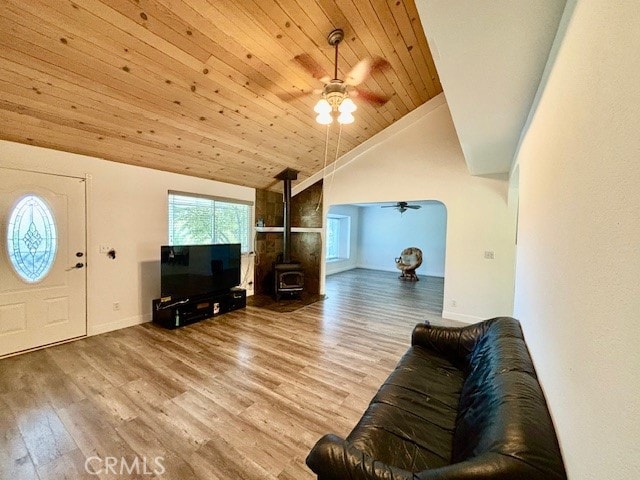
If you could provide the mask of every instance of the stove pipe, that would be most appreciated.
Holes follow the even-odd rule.
[[[298,171],[288,168],[278,174],[275,178],[283,181],[284,226],[283,231],[283,263],[291,263],[291,194],[292,180],[297,180]]]

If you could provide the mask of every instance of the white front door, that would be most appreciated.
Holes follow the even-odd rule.
[[[0,357],[6,355],[86,335],[86,248],[85,179],[0,168]]]

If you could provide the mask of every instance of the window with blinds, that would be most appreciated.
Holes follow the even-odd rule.
[[[242,252],[246,253],[250,251],[250,238],[251,204],[238,201],[179,193],[169,192],[168,213],[169,245],[215,244],[240,243]]]
[[[340,219],[333,217],[328,217],[327,222],[327,260],[334,260],[339,259],[340,255]]]
[[[333,261],[350,259],[350,217],[341,215],[329,215],[327,219],[327,250],[326,257],[327,261]]]

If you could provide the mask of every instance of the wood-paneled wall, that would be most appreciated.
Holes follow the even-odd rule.
[[[273,293],[274,284],[273,273],[273,264],[280,260],[283,250],[283,234],[279,232],[257,232],[256,237],[256,262],[254,270],[254,291],[256,295],[265,294],[269,295]],[[309,293],[319,293],[320,283],[320,267],[322,259],[322,240],[319,232],[294,232],[291,237],[292,259],[302,264],[305,276],[305,291]],[[321,228],[323,224],[322,215],[322,188],[323,182],[319,181],[301,193],[292,198],[292,210],[291,215],[293,227]],[[274,226],[281,227],[283,223],[283,202],[282,195],[276,192],[261,190],[257,190],[256,195],[255,218],[264,220],[266,226]]]

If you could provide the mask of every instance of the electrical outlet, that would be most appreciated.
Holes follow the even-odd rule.
[[[99,248],[99,253],[105,254],[109,252],[111,249],[111,247],[107,245],[100,245]]]
[[[457,307],[457,301],[455,300],[451,300],[450,303],[451,307]]]
[[[491,250],[484,252],[484,258],[487,259],[494,259],[495,257],[495,252]]]
[[[120,302],[114,302],[113,305],[113,310],[116,311],[120,310]]]

